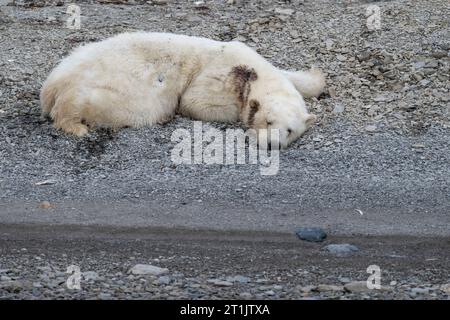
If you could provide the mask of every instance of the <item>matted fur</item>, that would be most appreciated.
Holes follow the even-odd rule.
[[[280,129],[280,140],[283,147],[297,139],[316,118],[308,113],[302,95],[306,97],[319,96],[325,85],[324,75],[316,69],[295,72],[279,70],[249,47],[239,42],[221,42],[203,38],[163,33],[149,33],[139,32],[121,34],[97,43],[93,43],[77,48],[54,69],[43,85],[41,96],[42,112],[53,119],[55,127],[79,136],[86,135],[89,127],[100,126],[116,128],[145,126],[169,121],[176,112],[198,120],[235,122],[240,120],[246,125],[256,129],[275,128]]]

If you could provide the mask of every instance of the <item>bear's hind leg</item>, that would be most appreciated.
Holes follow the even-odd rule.
[[[86,135],[88,132],[88,127],[82,123],[81,112],[81,107],[75,103],[73,95],[65,94],[56,100],[55,104],[50,113],[50,117],[54,120],[54,124],[55,128],[61,129],[67,133],[73,134],[80,137]]]

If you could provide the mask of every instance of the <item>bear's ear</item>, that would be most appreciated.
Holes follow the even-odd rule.
[[[282,72],[293,84],[297,90],[305,98],[313,97],[317,97],[323,92],[325,85],[325,76],[319,69],[313,68],[308,71],[286,71],[282,70]]]
[[[313,114],[308,114],[308,115],[305,122],[308,127],[312,125],[317,119],[317,116]]]

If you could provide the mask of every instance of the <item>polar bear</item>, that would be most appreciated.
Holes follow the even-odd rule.
[[[102,41],[85,45],[76,49],[54,69],[43,84],[40,97],[43,115],[49,115],[54,121],[54,126],[74,135],[82,136],[88,133],[88,128],[98,126],[115,128],[128,127],[138,127],[167,122],[177,113],[197,120],[230,122],[241,121],[246,127],[255,129],[257,133],[263,129],[279,129],[279,141],[282,148],[299,138],[316,119],[315,115],[309,114],[303,98],[318,96],[323,90],[325,83],[324,75],[317,69],[306,71],[287,71],[278,69],[249,47],[239,41],[222,42],[204,38],[164,33],[133,32],[120,34]]]

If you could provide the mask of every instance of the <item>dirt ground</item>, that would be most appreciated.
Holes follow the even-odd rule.
[[[449,2],[445,0],[425,1],[297,1],[180,1],[76,1],[81,11],[81,29],[67,29],[67,1],[0,1],[0,226],[2,237],[0,243],[0,294],[1,298],[169,298],[326,298],[449,299],[441,286],[449,283],[450,189],[450,58]],[[305,135],[280,155],[280,172],[272,177],[261,176],[258,165],[173,165],[171,134],[178,128],[192,129],[193,121],[179,117],[167,125],[141,129],[99,130],[81,139],[65,135],[40,116],[39,88],[53,67],[75,47],[122,32],[136,30],[183,33],[225,41],[240,40],[251,46],[275,65],[287,69],[306,69],[315,64],[327,74],[327,90],[317,99],[307,99],[307,106],[320,120]],[[367,279],[366,267],[374,263],[390,274],[382,282],[391,289],[380,292],[352,292],[342,288],[346,283]],[[81,264],[83,270],[95,271],[99,277],[78,293],[64,287],[65,269],[69,263]],[[129,277],[126,270],[135,263],[149,263],[169,268],[169,279]],[[325,244],[311,244],[295,239],[294,231],[301,226],[323,227],[330,236]],[[354,243],[360,250],[354,255],[338,258],[321,250],[328,243]],[[380,7],[381,30],[369,31],[365,12],[370,4]],[[178,235],[179,229],[204,235],[208,242]],[[231,281],[232,286],[213,284],[238,275],[251,279],[247,282]],[[211,123],[219,129],[240,127],[236,124]],[[333,290],[318,285],[337,285]]]

